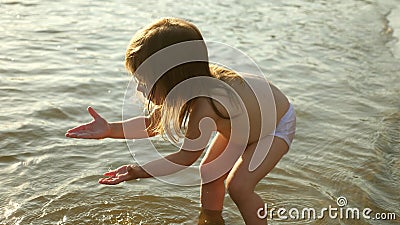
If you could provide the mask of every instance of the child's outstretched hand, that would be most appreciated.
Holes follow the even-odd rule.
[[[68,130],[66,134],[65,135],[66,137],[75,138],[96,139],[100,139],[105,138],[110,136],[111,130],[110,124],[96,112],[93,108],[89,106],[87,110],[88,110],[89,114],[93,117],[93,121],[89,122],[90,123],[83,124]]]
[[[118,184],[122,182],[132,180],[137,178],[137,172],[134,170],[138,167],[135,167],[131,165],[124,165],[114,170],[107,172],[102,175],[107,176],[109,177],[107,178],[102,178],[97,181],[101,184],[112,185]]]

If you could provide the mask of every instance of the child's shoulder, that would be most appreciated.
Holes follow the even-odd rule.
[[[191,107],[191,114],[195,114],[201,116],[205,116],[212,117],[212,111],[211,113],[212,108],[210,104],[211,98],[209,97],[196,97],[191,104],[190,109]]]
[[[211,118],[216,121],[222,118],[229,118],[228,112],[226,111],[226,107],[227,107],[226,103],[229,99],[223,99],[226,97],[223,95],[215,95],[208,97],[199,97],[195,99],[191,106],[191,114],[195,115],[202,118],[207,117]]]

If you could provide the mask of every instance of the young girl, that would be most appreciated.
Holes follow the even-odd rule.
[[[259,76],[238,74],[231,70],[209,64],[206,46],[199,30],[192,24],[184,20],[173,18],[163,18],[135,34],[127,49],[125,61],[126,68],[134,77],[138,83],[137,90],[145,96],[150,115],[137,117],[125,121],[108,123],[90,106],[88,110],[94,121],[78,126],[67,131],[66,136],[73,138],[116,138],[137,139],[163,135],[176,142],[181,138],[185,138],[179,151],[141,166],[137,165],[124,165],[115,170],[104,173],[105,178],[99,180],[100,184],[113,185],[134,179],[168,175],[183,169],[192,164],[201,156],[214,132],[216,133],[200,166],[201,182],[201,204],[202,210],[198,224],[224,224],[221,214],[226,189],[239,209],[246,224],[263,224],[267,222],[258,217],[259,209],[264,207],[263,200],[254,192],[256,184],[271,171],[288,150],[295,134],[295,112],[285,95],[277,88]]]

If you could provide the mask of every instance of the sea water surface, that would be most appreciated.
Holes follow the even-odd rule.
[[[166,0],[158,1],[100,1],[0,0],[0,224],[195,224],[199,213],[199,186],[184,187],[168,184],[155,179],[133,181],[115,186],[101,186],[97,182],[103,172],[134,161],[125,140],[81,140],[64,138],[67,129],[91,120],[86,109],[90,104],[109,121],[120,121],[125,90],[130,78],[123,66],[125,48],[133,34],[140,28],[160,17],[171,16],[187,19],[197,25],[207,40],[225,43],[243,51],[259,65],[266,77],[285,92],[295,107],[297,115],[297,135],[290,151],[270,174],[260,182],[256,189],[269,207],[297,208],[312,207],[318,210],[328,206],[338,207],[336,200],[341,196],[347,199],[347,207],[371,209],[373,213],[394,212],[398,220],[386,220],[330,218],[326,214],[322,219],[270,220],[271,224],[398,224],[400,215],[400,43],[400,0],[372,0],[214,1],[208,0],[195,2]],[[227,195],[223,214],[226,224],[243,224],[240,214],[232,200]],[[165,154],[174,150],[160,140],[159,144]],[[233,56],[220,51],[222,57],[234,60]],[[136,149],[150,148],[137,142]]]

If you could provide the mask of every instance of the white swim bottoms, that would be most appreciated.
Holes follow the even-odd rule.
[[[283,139],[288,145],[290,147],[295,135],[296,125],[296,117],[294,108],[291,103],[288,110],[285,114],[281,119],[275,130],[274,135],[275,136]]]

